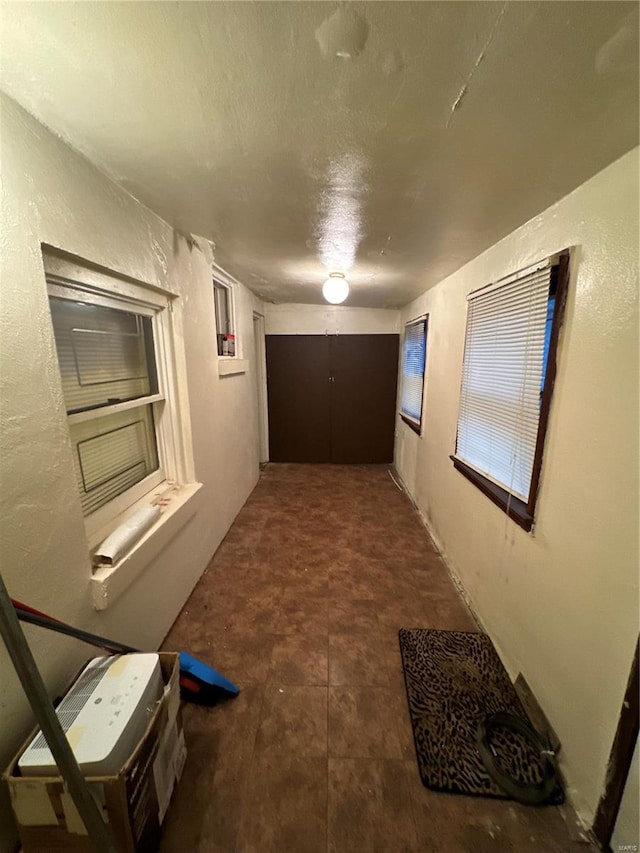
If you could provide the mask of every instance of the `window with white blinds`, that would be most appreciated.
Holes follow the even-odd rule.
[[[61,283],[48,275],[49,302],[64,397],[73,449],[74,471],[85,516],[91,516],[116,498],[131,491],[131,502],[166,479],[158,453],[156,413],[165,400],[159,389],[154,336],[155,308]]]
[[[408,421],[419,428],[421,425],[427,336],[427,316],[406,324],[403,345],[402,381],[401,390],[401,415]]]
[[[534,468],[539,455],[542,402],[545,385],[556,301],[557,259],[550,259],[473,293],[469,297],[455,458],[530,508],[534,483]]]

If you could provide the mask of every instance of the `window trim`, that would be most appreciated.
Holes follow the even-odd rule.
[[[220,267],[213,263],[212,266],[212,284],[214,308],[214,315],[216,342],[216,351],[218,359],[223,360],[231,360],[240,358],[239,337],[237,327],[237,317],[235,299],[236,281]],[[218,352],[217,342],[218,330],[218,315],[215,294],[216,285],[217,286],[226,290],[228,307],[230,332],[234,337],[235,350],[233,355],[223,355]]]
[[[422,430],[421,426],[419,426],[402,412],[400,412],[400,417],[403,422],[419,436],[422,437]]]
[[[87,420],[146,405],[152,405],[154,418],[159,467],[142,480],[84,518],[85,529],[90,548],[97,546],[104,537],[121,522],[122,516],[154,494],[178,484],[188,485],[195,482],[192,456],[188,442],[190,438],[189,421],[185,416],[176,375],[180,367],[175,342],[177,335],[174,302],[178,296],[165,290],[133,280],[116,272],[99,269],[89,262],[67,257],[43,244],[42,253],[48,295],[69,298],[69,288],[81,299],[94,304],[123,309],[127,304],[138,313],[151,317],[158,386],[158,393],[104,407],[84,412],[65,414],[67,426]]]
[[[423,430],[422,426],[424,418],[424,406],[426,386],[427,362],[427,348],[429,317],[429,313],[425,313],[408,321],[404,324],[404,331],[401,370],[401,379],[399,416],[402,421],[420,437],[422,436]],[[422,377],[422,388],[420,414],[419,422],[403,411],[402,406],[402,399],[404,387],[404,368],[405,364],[404,355],[404,342],[406,335],[406,331],[409,326],[415,325],[424,321],[425,358]]]
[[[570,276],[570,263],[571,249],[568,248],[549,257],[556,259],[551,272],[553,282],[555,278],[555,306],[552,324],[544,386],[542,391],[540,412],[532,473],[529,491],[529,500],[525,502],[480,473],[454,454],[450,455],[454,468],[464,476],[523,529],[527,532],[531,532],[535,518],[535,510],[539,491],[545,442],[557,369],[559,339],[564,320]],[[510,279],[527,272],[524,270],[508,277]]]

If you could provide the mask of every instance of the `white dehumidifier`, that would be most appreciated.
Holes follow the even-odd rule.
[[[163,687],[158,654],[137,653],[115,656],[97,657],[87,665],[56,709],[56,713],[84,776],[107,776],[117,774],[130,755],[145,729],[157,702],[161,698]],[[44,736],[40,730],[17,763],[23,776],[41,776],[58,775],[59,771]]]

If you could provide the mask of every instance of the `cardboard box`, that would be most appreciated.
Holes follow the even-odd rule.
[[[162,823],[175,785],[180,777],[186,757],[186,751],[180,713],[179,680],[179,656],[175,653],[159,653],[164,689],[164,693],[143,735],[117,776],[87,778],[91,792],[110,827],[118,853],[146,853],[159,847]],[[61,777],[23,777],[19,775],[18,760],[36,733],[34,729],[2,776],[7,783],[24,853],[48,853],[65,850],[92,853],[94,847]]]

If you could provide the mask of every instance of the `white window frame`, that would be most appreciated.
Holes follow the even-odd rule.
[[[235,281],[224,271],[215,265],[212,265],[212,283],[214,299],[214,309],[216,340],[216,351],[219,359],[234,359],[240,357],[239,348],[239,340],[237,331],[235,297]],[[218,353],[217,340],[217,336],[224,333],[219,331],[219,319],[215,293],[216,287],[220,288],[226,291],[227,299],[227,309],[229,317],[229,322],[230,330],[226,333],[234,336],[234,353],[231,355]]]
[[[178,408],[178,390],[175,359],[174,294],[128,280],[113,273],[103,272],[45,251],[43,255],[47,285],[49,295],[114,308],[126,309],[151,318],[158,385],[158,393],[94,410],[67,415],[68,425],[151,404],[153,409],[159,468],[91,514],[85,517],[85,528],[90,544],[97,544],[119,521],[124,512],[163,489],[194,482],[193,465],[185,422]]]
[[[408,321],[404,324],[404,333],[402,345],[402,354],[399,415],[404,422],[421,437],[424,417],[424,405],[426,385],[427,367],[427,358],[429,323],[429,314],[425,313]],[[404,392],[405,372],[405,357],[404,346],[408,327],[415,325],[424,321],[425,355],[425,360],[422,377],[422,387],[420,411],[420,420],[415,419],[412,415],[403,410],[402,405]]]

